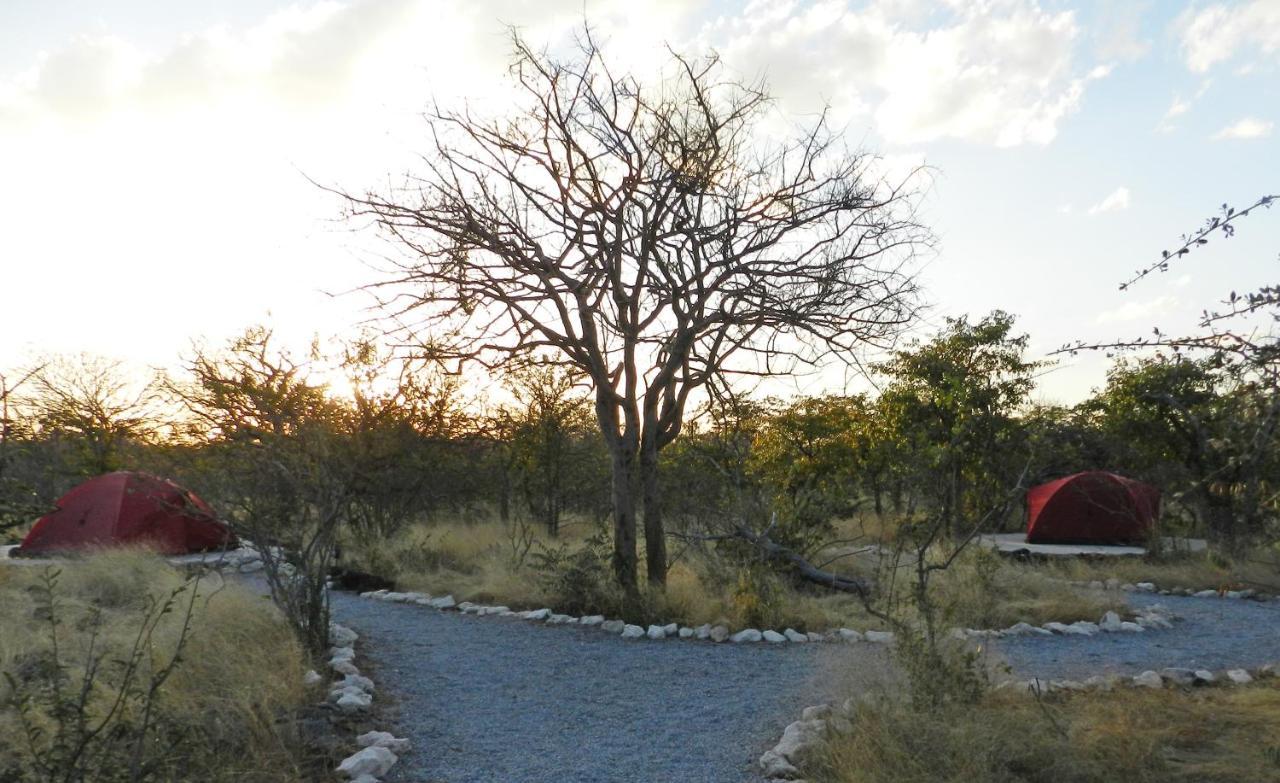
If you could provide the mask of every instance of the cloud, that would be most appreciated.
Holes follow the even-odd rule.
[[[1102,0],[1099,4],[1093,26],[1094,49],[1098,58],[1105,61],[1135,61],[1145,56],[1151,47],[1151,41],[1142,36],[1143,18],[1152,4],[1147,0]]]
[[[1198,9],[1188,9],[1177,20],[1175,27],[1180,30],[1181,46],[1185,64],[1192,72],[1203,73],[1220,63],[1241,58],[1270,59],[1280,55],[1280,4],[1273,0],[1249,0],[1229,6],[1219,3]],[[1247,60],[1242,67],[1249,69],[1254,63]]]
[[[947,138],[1006,146],[1050,143],[1057,134],[1059,123],[1078,108],[1088,81],[1106,76],[1109,67],[1077,68],[1072,59],[1080,33],[1073,11],[1048,11],[1034,0],[997,0],[947,3],[944,10],[925,15],[911,4],[881,0],[855,6],[850,0],[832,0],[805,5],[793,0],[754,0],[739,14],[721,17],[705,27],[701,36],[722,53],[728,63],[749,75],[764,69],[771,88],[792,107],[814,110],[829,102],[842,118],[868,118],[890,144],[913,144]]]
[[[1247,117],[1223,128],[1213,135],[1213,140],[1228,140],[1235,139],[1242,140],[1263,138],[1269,136],[1274,128],[1274,122],[1261,120],[1253,117]]]
[[[1107,212],[1120,211],[1128,208],[1130,204],[1130,192],[1127,187],[1119,187],[1099,202],[1090,207],[1087,211],[1089,215],[1094,215]]]
[[[1170,296],[1163,296],[1144,302],[1127,302],[1119,307],[1099,314],[1095,319],[1096,323],[1101,324],[1133,321],[1140,320],[1148,320],[1169,310],[1178,304],[1178,298]]]

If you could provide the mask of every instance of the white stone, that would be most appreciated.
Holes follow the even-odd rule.
[[[1202,669],[1194,671],[1194,676],[1196,684],[1212,684],[1217,680],[1216,675],[1211,671]]]
[[[370,694],[375,693],[375,686],[372,680],[367,677],[357,674],[347,674],[344,678],[338,685],[342,687],[353,687]]]
[[[457,605],[452,595],[447,595],[442,597],[430,599],[428,604],[434,608],[443,610],[452,608]]]
[[[303,677],[303,683],[307,686],[313,686],[323,682],[324,678],[317,672],[313,670],[309,670]]]
[[[794,765],[802,765],[821,744],[825,727],[825,720],[799,720],[787,726],[779,743],[773,748],[773,752],[781,756]]]
[[[339,773],[349,778],[356,778],[362,775],[383,776],[394,766],[399,758],[388,748],[374,746],[367,747],[348,757],[341,762],[337,769]]]
[[[801,715],[801,720],[810,720],[827,719],[833,714],[833,707],[829,704],[821,704],[804,708]]]
[[[1120,590],[1127,592],[1132,592],[1136,590],[1136,586],[1130,583],[1126,583],[1121,585]]]
[[[591,627],[602,625],[605,621],[604,615],[591,615],[582,617],[579,622],[580,625]]]
[[[1167,682],[1177,685],[1191,685],[1196,679],[1196,675],[1194,671],[1188,668],[1174,667],[1166,667],[1160,671],[1161,677]]]
[[[678,631],[678,636],[682,639],[686,639],[690,638],[694,636],[694,629],[686,627],[681,627]]]
[[[456,605],[457,610],[465,614],[476,613],[481,607],[478,605],[468,601],[464,601]]]
[[[1229,599],[1238,599],[1242,597],[1241,591],[1226,591],[1225,597]]]
[[[675,623],[670,623],[663,626],[663,630],[666,636],[676,635],[678,631],[679,626]]]
[[[1163,688],[1163,680],[1159,674],[1153,671],[1148,670],[1132,678],[1132,684],[1139,687],[1156,688]]]
[[[1137,623],[1128,621],[1120,623],[1120,631],[1125,632],[1145,632],[1145,628]]]
[[[331,661],[344,660],[353,660],[355,656],[355,650],[351,647],[334,647],[330,649]]]
[[[1253,678],[1245,669],[1232,669],[1227,671],[1225,676],[1233,683],[1239,685],[1247,684],[1253,682]]]
[[[894,636],[893,632],[868,630],[864,634],[865,641],[876,643],[881,643],[885,644],[893,642]]]
[[[694,629],[694,635],[696,639],[703,640],[711,638],[711,633],[712,627],[708,624],[703,624]]]
[[[799,632],[791,628],[786,628],[783,633],[787,640],[794,642],[808,643],[809,639],[807,635]]]
[[[1135,585],[1136,590],[1143,592],[1156,592],[1157,589],[1155,584],[1150,582],[1140,582]]]
[[[714,642],[720,643],[728,640],[730,636],[728,627],[722,625],[716,625],[709,630],[709,638]]]
[[[759,768],[766,778],[773,780],[795,780],[799,778],[800,774],[799,770],[784,757],[771,750],[767,750],[759,759]]]
[[[329,667],[338,674],[347,675],[352,675],[359,674],[358,668],[348,659],[332,661]]]
[[[332,622],[330,626],[329,637],[330,644],[336,647],[351,647],[359,638],[358,634],[352,630],[344,626]]]
[[[1208,589],[1195,592],[1193,597],[1202,598],[1218,597],[1219,593],[1215,590]]]
[[[769,630],[765,630],[761,635],[764,641],[771,643],[783,643],[787,641],[787,637],[771,629]]]
[[[626,624],[621,633],[622,638],[629,639],[634,639],[643,638],[645,635],[645,630],[638,626],[630,624]]]
[[[1044,628],[1056,633],[1062,634],[1067,632],[1067,625],[1059,622],[1049,622],[1044,624]]]
[[[863,641],[864,637],[863,634],[855,630],[844,628],[840,628],[838,631],[839,637],[845,641],[850,642],[854,642]]]
[[[335,705],[339,710],[345,713],[352,713],[362,711],[368,709],[372,703],[372,699],[368,694],[355,690],[346,690],[341,697],[336,700]]]
[[[1099,590],[1105,589],[1104,583],[1098,580],[1094,580],[1089,583],[1089,587],[1092,589]]]
[[[546,621],[552,614],[550,609],[544,608],[543,609],[531,610],[520,613],[520,616],[524,619],[535,621]]]
[[[357,743],[362,747],[383,747],[397,754],[402,754],[410,749],[411,744],[408,739],[395,737],[392,733],[383,731],[370,731],[357,737]]]
[[[664,639],[666,635],[665,627],[657,625],[649,625],[646,634],[648,638],[656,640]]]
[[[1116,632],[1120,630],[1122,622],[1118,614],[1113,611],[1108,611],[1101,619],[1098,624],[1101,630],[1109,632]]]
[[[547,623],[552,625],[567,624],[576,624],[576,618],[570,615],[564,614],[551,614],[546,620]]]
[[[615,634],[621,633],[626,628],[626,623],[621,620],[611,620],[600,623],[600,629],[608,633]]]
[[[745,643],[758,642],[762,640],[763,636],[759,630],[753,629],[744,629],[730,636],[731,641],[735,643]]]
[[[812,642],[823,641],[823,636],[816,632],[808,632],[807,635],[808,640]]]
[[[1066,627],[1064,633],[1070,634],[1090,636],[1099,633],[1099,626],[1094,623],[1086,621],[1078,621]]]

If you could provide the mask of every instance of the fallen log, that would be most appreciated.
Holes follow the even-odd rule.
[[[757,534],[744,527],[737,527],[736,536],[756,546],[770,559],[786,562],[793,566],[796,573],[807,581],[840,591],[854,593],[862,597],[868,596],[870,587],[866,581],[856,577],[844,576],[819,568],[794,551],[774,541],[765,533]]]

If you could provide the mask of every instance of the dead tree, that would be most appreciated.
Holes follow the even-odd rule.
[[[491,369],[527,364],[542,354],[584,373],[593,385],[595,414],[612,459],[614,568],[624,590],[637,590],[636,511],[643,508],[649,583],[664,583],[667,564],[657,466],[659,452],[680,434],[689,398],[711,381],[737,373],[768,375],[794,371],[892,339],[913,316],[916,299],[910,259],[927,236],[914,219],[914,175],[894,184],[878,173],[876,158],[848,150],[822,119],[778,142],[771,101],[762,86],[729,79],[716,57],[692,58],[674,52],[662,74],[651,84],[612,71],[587,30],[575,59],[564,63],[532,49],[515,33],[511,73],[516,94],[510,115],[493,119],[437,108],[428,115],[428,149],[419,172],[388,192],[345,196],[351,219],[372,221],[398,248],[387,278],[373,287],[393,324],[432,357],[456,368],[470,361]]]

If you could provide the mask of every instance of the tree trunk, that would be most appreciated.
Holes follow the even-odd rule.
[[[642,447],[640,464],[643,498],[644,528],[646,548],[646,559],[648,583],[652,586],[666,585],[667,557],[658,470],[658,452],[655,443],[644,443]]]
[[[636,541],[636,502],[634,488],[634,451],[624,446],[614,446],[612,450],[612,470],[614,537],[613,567],[618,583],[629,597],[638,596],[638,571]]]

